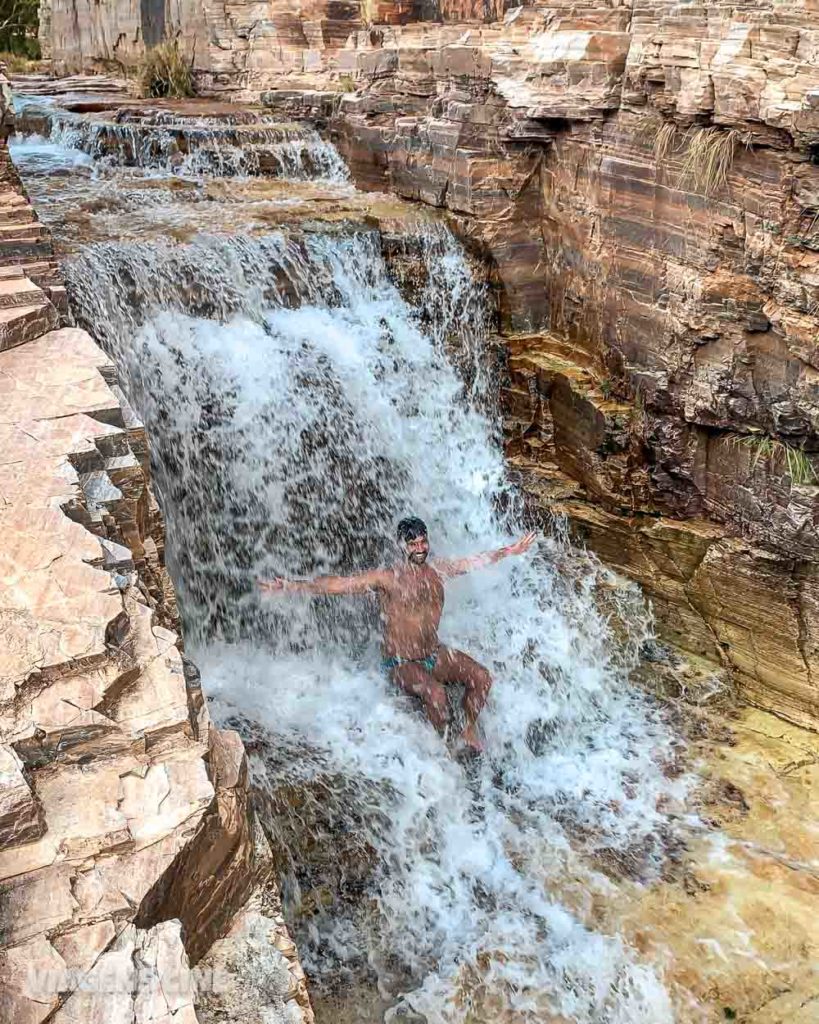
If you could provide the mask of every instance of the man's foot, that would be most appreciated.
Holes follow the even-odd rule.
[[[461,742],[472,752],[479,754],[483,752],[483,745],[478,734],[476,724],[466,726],[460,737]]]

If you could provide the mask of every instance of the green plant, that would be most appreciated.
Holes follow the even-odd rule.
[[[732,129],[727,131],[715,128],[694,129],[687,134],[688,143],[681,173],[681,181],[690,183],[697,190],[708,196],[724,187],[728,181],[728,177],[734,158],[736,147],[740,140],[740,133]]]
[[[352,74],[345,73],[338,76],[339,87],[345,92],[351,92],[355,91],[355,80]]]
[[[794,485],[809,485],[819,483],[819,478],[813,465],[804,450],[762,434],[751,434],[747,435],[734,435],[730,440],[733,445],[749,450],[751,454],[751,471],[755,470],[760,462],[764,461],[773,466],[778,464],[782,466]]]
[[[192,71],[192,62],[189,62],[179,48],[177,40],[168,39],[147,51],[139,64],[137,76],[138,86],[142,96],[156,98],[183,98],[195,95]]]
[[[603,378],[598,383],[599,389],[606,400],[608,400],[614,389],[612,381],[608,378]]]
[[[39,21],[39,0],[0,0],[0,50],[11,71],[25,71],[27,67],[14,67],[10,58],[13,55],[36,59],[41,55],[37,36]]]
[[[816,472],[806,453],[801,449],[785,445],[785,453],[787,472],[794,484],[799,485],[806,485],[818,483]]]

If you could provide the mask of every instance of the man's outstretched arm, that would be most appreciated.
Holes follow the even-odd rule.
[[[459,559],[437,560],[433,561],[432,565],[441,576],[447,578],[465,574],[471,571],[494,564],[509,556],[523,554],[530,548],[536,537],[535,533],[531,532],[513,544],[494,550]]]
[[[258,587],[266,593],[298,592],[319,595],[334,595],[357,594],[384,588],[387,584],[388,573],[384,570],[380,569],[346,576],[324,576],[311,580],[293,580],[285,578],[274,578],[270,580],[258,580]]]

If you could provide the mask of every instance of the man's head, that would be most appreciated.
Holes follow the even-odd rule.
[[[415,565],[421,565],[426,562],[429,552],[429,545],[426,525],[422,520],[416,517],[407,517],[398,522],[397,533],[400,544],[405,552],[409,563]]]

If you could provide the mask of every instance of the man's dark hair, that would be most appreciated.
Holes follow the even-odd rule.
[[[397,526],[397,536],[401,541],[406,542],[428,535],[426,524],[418,517],[411,516],[402,519]]]

